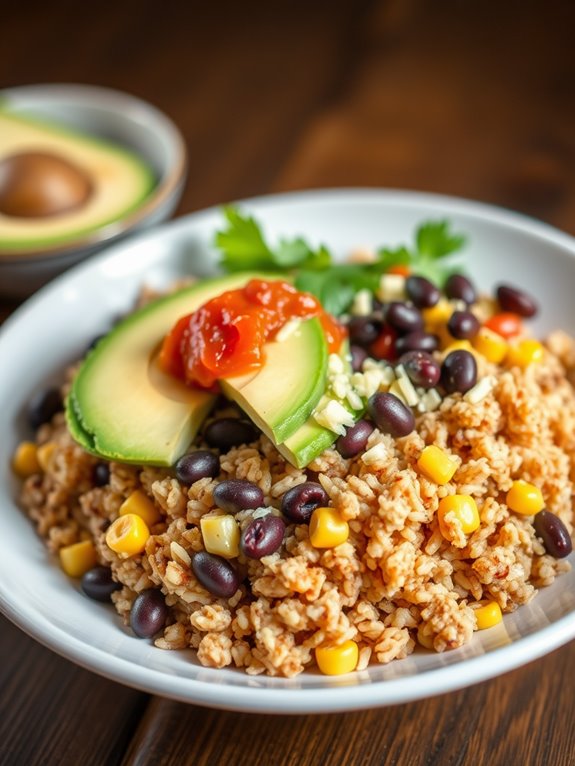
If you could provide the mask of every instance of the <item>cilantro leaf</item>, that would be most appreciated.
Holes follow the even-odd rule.
[[[420,258],[431,258],[436,259],[445,257],[461,249],[467,241],[463,235],[452,233],[450,230],[450,223],[446,220],[439,220],[437,221],[429,221],[419,226],[415,236],[417,251]]]
[[[377,254],[378,258],[377,263],[381,265],[383,271],[387,271],[394,266],[401,265],[409,265],[411,261],[411,255],[408,249],[404,246],[401,246],[394,249],[392,248],[381,248]]]
[[[242,215],[236,207],[228,206],[222,209],[228,226],[224,229],[217,232],[215,238],[216,246],[222,251],[221,265],[228,273],[252,270],[273,270],[279,268],[273,259],[273,254],[265,241],[260,227],[253,217]]]
[[[292,239],[282,238],[274,249],[267,243],[261,228],[254,218],[243,214],[235,206],[226,206],[223,211],[228,226],[217,232],[215,238],[215,244],[222,252],[220,264],[226,272],[238,272],[252,270],[276,271],[290,269],[300,266],[312,269],[322,269],[328,267],[331,262],[331,255],[324,245],[315,250],[300,236]]]
[[[464,247],[466,239],[462,234],[452,232],[450,222],[446,220],[431,220],[423,223],[416,229],[414,244],[410,247],[402,246],[395,248],[381,248],[377,254],[378,258],[377,262],[385,272],[395,266],[402,265],[409,266],[412,273],[425,277],[441,287],[454,270],[454,263],[447,265],[442,260],[452,256]]]
[[[335,264],[326,269],[313,271],[301,270],[297,273],[295,280],[296,289],[311,293],[318,298],[327,312],[337,316],[345,312],[350,306],[357,291],[366,288],[373,292],[378,289],[381,269],[372,269],[371,265],[361,264]]]

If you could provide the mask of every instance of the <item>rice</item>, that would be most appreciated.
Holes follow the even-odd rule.
[[[575,443],[575,343],[562,332],[549,337],[543,363],[503,370],[480,360],[480,378],[492,376],[477,396],[450,395],[434,410],[418,415],[416,431],[397,440],[374,429],[363,454],[346,460],[334,449],[327,450],[304,470],[289,465],[266,437],[220,455],[221,475],[184,486],[170,470],[110,463],[110,484],[98,488],[92,478],[98,459],[84,452],[70,437],[62,413],[38,430],[37,443],[54,445],[44,470],[24,481],[21,502],[52,553],[89,535],[94,541],[100,562],[109,566],[121,588],[111,596],[116,609],[126,623],[136,595],[149,588],[161,588],[169,608],[169,620],[154,644],[161,649],[193,648],[201,665],[218,668],[232,666],[253,674],[292,677],[314,663],[314,648],[353,639],[359,646],[359,668],[407,657],[419,645],[439,652],[465,645],[476,630],[475,603],[484,599],[496,601],[505,613],[531,601],[539,588],[551,585],[557,575],[570,569],[568,562],[548,555],[533,528],[533,517],[511,513],[504,501],[514,479],[523,479],[541,488],[547,509],[559,517],[571,535]],[[212,492],[219,481],[235,478],[248,479],[262,488],[267,513],[277,513],[285,491],[307,480],[320,481],[332,505],[351,528],[348,541],[330,550],[312,547],[307,524],[288,524],[281,550],[258,561],[239,556],[238,565],[245,579],[231,599],[214,598],[194,577],[190,558],[203,548],[200,519],[216,510]],[[142,489],[159,510],[162,519],[152,527],[144,554],[121,558],[106,545],[105,534],[124,500],[137,488]],[[476,531],[466,536],[455,522],[448,525],[448,537],[440,532],[436,511],[442,497],[458,493],[475,497],[482,522]],[[450,454],[458,465],[452,480],[443,487],[425,478],[415,464],[424,447],[433,444]],[[250,522],[254,512],[246,511],[236,517],[241,527]]]

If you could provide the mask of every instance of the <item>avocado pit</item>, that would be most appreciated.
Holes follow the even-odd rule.
[[[15,153],[0,160],[0,214],[17,218],[42,218],[56,216],[73,211],[85,205],[93,192],[91,180],[80,168],[60,155],[40,151]]]

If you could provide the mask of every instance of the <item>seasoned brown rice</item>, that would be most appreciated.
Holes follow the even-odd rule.
[[[353,639],[359,646],[359,668],[408,656],[418,644],[439,652],[461,646],[470,639],[477,625],[472,604],[483,599],[495,600],[506,613],[532,600],[538,588],[549,585],[570,565],[547,554],[532,525],[533,517],[510,513],[504,501],[514,479],[523,479],[541,488],[547,509],[557,515],[572,533],[572,504],[575,475],[575,394],[570,381],[575,380],[575,343],[562,332],[549,337],[543,363],[503,371],[481,359],[480,376],[497,374],[496,386],[480,403],[468,404],[459,393],[444,398],[439,409],[419,416],[415,432],[397,441],[375,429],[367,448],[380,444],[373,461],[343,458],[332,448],[301,470],[287,464],[266,436],[221,456],[221,476],[183,486],[170,470],[112,463],[109,486],[95,487],[91,476],[98,460],[73,442],[61,413],[38,431],[37,442],[54,444],[44,471],[25,480],[21,501],[52,553],[89,535],[94,540],[100,562],[109,565],[122,588],[113,594],[114,605],[126,623],[136,595],[149,587],[161,588],[170,609],[168,624],[155,642],[161,649],[195,648],[200,664],[212,667],[236,666],[251,674],[293,676],[314,663],[314,648]],[[199,523],[202,516],[216,511],[212,493],[219,480],[243,478],[260,485],[267,505],[278,509],[283,493],[310,478],[320,482],[351,531],[348,541],[332,549],[319,550],[310,544],[307,525],[289,525],[281,551],[257,561],[240,556],[238,565],[246,578],[231,599],[214,598],[196,579],[190,565],[190,555],[203,549]],[[107,546],[104,533],[130,492],[141,487],[162,513],[142,554],[123,560]],[[453,524],[448,541],[439,531],[436,513],[441,497],[456,493],[472,495],[479,506],[481,526],[467,537]],[[415,464],[425,445],[435,444],[457,460],[458,469],[450,483],[440,486],[422,476]],[[254,512],[245,510],[235,518],[245,527]]]

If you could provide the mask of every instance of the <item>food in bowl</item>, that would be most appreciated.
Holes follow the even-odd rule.
[[[59,391],[44,395],[30,407],[38,439],[18,448],[13,467],[25,478],[22,503],[70,576],[82,578],[82,590],[94,599],[110,599],[137,636],[152,638],[161,648],[195,648],[199,662],[213,667],[236,666],[251,674],[292,675],[317,665],[322,673],[337,674],[405,657],[418,646],[437,651],[458,647],[531,598],[570,566],[565,559],[571,549],[575,399],[571,382],[575,365],[575,345],[565,333],[554,333],[544,345],[528,336],[524,324],[538,310],[533,298],[511,285],[500,285],[492,298],[477,296],[472,281],[458,270],[449,276],[443,267],[462,243],[443,223],[419,227],[414,249],[382,250],[366,263],[332,265],[325,249],[313,250],[300,238],[271,249],[252,220],[229,210],[227,227],[218,238],[228,276],[215,281],[199,282],[149,304],[118,325],[69,376],[64,386],[67,418]],[[252,310],[265,316],[269,307],[284,319],[271,342],[256,343]],[[347,338],[330,354],[321,316],[326,310],[345,325]],[[217,373],[242,350],[249,365],[220,380]],[[286,304],[278,313],[278,290]]]
[[[0,254],[15,254],[60,246],[120,219],[143,202],[152,191],[155,181],[151,168],[135,153],[114,144],[79,133],[65,127],[0,110]]]

